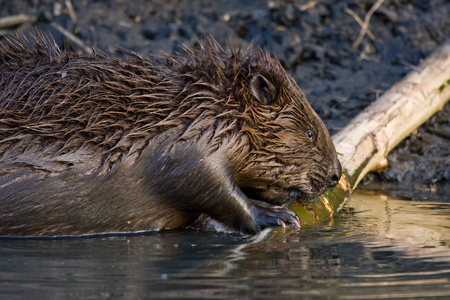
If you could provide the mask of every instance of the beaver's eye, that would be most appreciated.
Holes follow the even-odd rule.
[[[311,142],[313,142],[315,138],[314,133],[311,131],[307,131],[306,134],[308,138]]]

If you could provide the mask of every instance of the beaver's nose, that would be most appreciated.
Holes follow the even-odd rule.
[[[338,183],[340,179],[342,172],[342,168],[338,158],[336,158],[334,167],[331,173],[329,187],[331,188],[335,187]]]

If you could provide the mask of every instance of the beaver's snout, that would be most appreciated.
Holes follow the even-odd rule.
[[[330,175],[330,179],[329,186],[331,188],[335,187],[339,182],[340,178],[342,174],[342,167],[339,160],[336,157],[335,164]]]

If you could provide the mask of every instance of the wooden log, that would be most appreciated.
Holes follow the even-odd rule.
[[[340,159],[344,169],[344,173],[338,186],[332,191],[326,193],[311,203],[294,204],[289,207],[297,213],[303,225],[313,224],[328,219],[343,206],[346,199],[365,175],[369,172],[387,165],[387,155],[396,145],[443,107],[450,98],[450,43],[446,43],[433,52],[420,66],[416,68],[402,80],[396,84],[355,118],[344,128],[333,137],[337,152],[341,154]]]
[[[387,164],[387,155],[395,146],[443,107],[450,98],[450,43],[446,43],[438,49],[401,81],[396,84],[355,118],[344,128],[332,137],[338,153],[342,155],[340,159],[351,178],[350,182],[353,190],[367,173]]]

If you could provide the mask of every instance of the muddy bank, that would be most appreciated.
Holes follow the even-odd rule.
[[[293,76],[332,133],[336,132],[391,86],[404,76],[439,45],[450,38],[450,2],[445,0],[425,1],[386,0],[372,15],[368,33],[355,48],[361,28],[355,17],[363,20],[375,1],[371,0],[323,1],[253,1],[247,0],[213,1],[200,0],[194,1],[169,0],[139,1],[112,0],[108,1],[31,1],[18,0],[0,2],[0,17],[22,13],[38,17],[32,26],[20,28],[27,32],[34,27],[52,34],[58,43],[62,43],[63,35],[51,24],[57,24],[72,33],[87,45],[92,45],[111,55],[122,56],[121,47],[141,53],[155,54],[180,52],[181,44],[195,44],[197,40],[212,36],[224,45],[228,42],[233,48],[239,45],[247,46],[251,41],[273,52]],[[398,146],[388,157],[390,165],[382,174],[369,174],[363,183],[373,187],[379,182],[399,183],[403,186],[417,184],[427,187],[434,186],[450,186],[450,103],[444,109]]]

